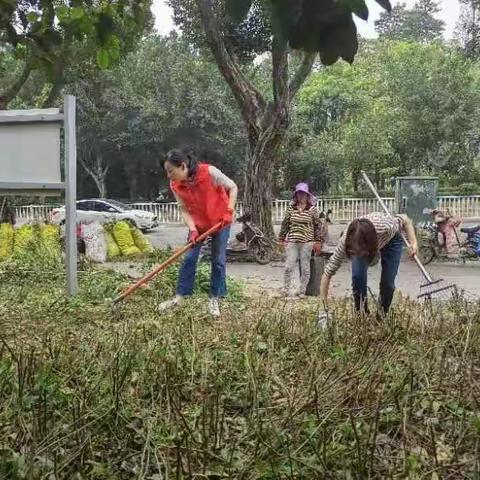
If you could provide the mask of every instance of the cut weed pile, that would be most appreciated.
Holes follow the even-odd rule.
[[[157,302],[173,293],[174,274],[159,276],[152,286],[113,310],[106,300],[130,282],[123,276],[83,265],[80,275],[81,296],[71,300],[64,297],[64,278],[60,264],[41,265],[25,262],[0,264],[0,479],[139,479],[222,478],[255,479],[326,478],[480,478],[480,332],[478,307],[472,307],[468,314],[461,304],[449,304],[430,310],[405,300],[400,301],[393,319],[381,325],[354,317],[347,302],[338,302],[334,308],[334,321],[324,333],[315,330],[316,305],[301,302],[292,307],[280,300],[245,299],[237,292],[225,303],[223,319],[215,321],[206,315],[205,294],[199,294],[177,311],[163,317],[156,312]]]

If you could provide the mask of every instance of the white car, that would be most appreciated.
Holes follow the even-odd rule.
[[[110,221],[117,221],[126,220],[136,227],[144,231],[152,229],[159,225],[157,217],[150,212],[132,208],[120,202],[114,200],[98,199],[87,199],[85,200],[80,200],[76,202],[77,210],[77,221],[97,221],[101,223],[106,223]],[[60,225],[64,224],[65,220],[65,207],[54,208],[51,213],[51,222]]]

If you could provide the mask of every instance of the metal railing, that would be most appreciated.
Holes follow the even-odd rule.
[[[26,206],[21,206],[15,207],[15,212],[16,218],[25,221],[43,221],[49,219],[50,213],[55,207],[51,205],[28,205]]]
[[[439,197],[439,210],[449,211],[453,215],[463,218],[473,218],[480,217],[480,195],[474,195],[472,196],[443,196]]]
[[[326,213],[330,208],[333,212],[332,218],[336,222],[347,222],[359,216],[382,210],[377,200],[373,198],[320,198],[318,202],[318,208]],[[439,209],[448,210],[452,215],[456,215],[462,218],[480,218],[480,195],[472,196],[439,196]],[[183,224],[180,211],[176,203],[134,203],[129,205],[134,208],[154,213],[161,224]],[[14,208],[18,219],[24,221],[37,221],[47,219],[54,206],[48,205],[29,205]],[[284,217],[291,200],[274,200],[272,207],[272,219],[274,223],[280,223]],[[383,199],[390,211],[395,211],[395,200],[392,196]],[[243,203],[239,202],[236,209],[237,215],[241,215],[243,211]]]

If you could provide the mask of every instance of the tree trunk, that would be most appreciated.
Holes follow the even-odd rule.
[[[272,217],[272,205],[273,197],[271,188],[272,184],[274,161],[270,156],[268,152],[262,154],[258,153],[257,149],[250,147],[247,156],[247,166],[245,182],[244,201],[244,207],[252,216],[252,221],[261,227],[266,235],[273,239],[274,235]]]
[[[95,182],[97,186],[99,193],[100,198],[106,198],[107,196],[107,191],[105,175],[102,175],[96,179]]]
[[[63,80],[57,80],[56,82],[52,84],[48,97],[45,100],[42,105],[42,108],[50,108],[54,106],[58,98],[61,93],[63,86]]]
[[[138,177],[140,176],[139,165],[132,157],[128,157],[124,165],[124,172],[128,187],[129,193],[129,199],[132,201],[138,201]]]
[[[88,174],[93,180],[98,190],[100,198],[106,198],[107,194],[106,177],[109,167],[103,165],[103,155],[98,152],[95,156],[94,165],[90,167],[79,157],[80,163]]]
[[[360,174],[357,170],[353,170],[352,173],[352,187],[354,192],[357,193],[358,193],[359,187],[359,182]]]
[[[98,172],[90,174],[97,188],[99,194],[99,198],[106,198],[107,194],[106,180],[106,176],[105,173],[96,171]]]
[[[138,188],[137,175],[133,174],[133,175],[129,174],[128,176],[127,174],[127,181],[129,189],[129,197],[131,201],[138,201]]]
[[[280,149],[285,139],[289,121],[289,108],[292,100],[311,71],[316,55],[312,53],[304,54],[304,59],[289,82],[289,51],[287,42],[283,35],[274,34],[272,40],[272,75],[273,101],[268,103],[257,88],[249,80],[244,74],[233,53],[229,51],[214,11],[213,0],[196,0],[207,41],[220,72],[229,86],[238,104],[244,120],[249,139],[247,154],[247,168],[244,200],[245,206],[252,215],[252,220],[256,223],[273,239],[274,234],[271,213],[273,173]]]
[[[245,182],[244,201],[245,209],[251,213],[253,222],[260,226],[268,237],[274,238],[274,232],[272,218],[272,210],[273,194],[272,190],[273,182],[273,172],[279,156],[281,148],[286,137],[286,128],[287,118],[281,115],[276,118],[274,123],[263,130],[259,138],[251,135],[249,139],[249,143],[247,153],[247,161]],[[283,123],[284,125],[280,127],[277,123]]]

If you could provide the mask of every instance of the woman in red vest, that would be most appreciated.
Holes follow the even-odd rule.
[[[171,188],[180,207],[183,218],[189,229],[188,241],[194,244],[193,248],[188,252],[180,269],[176,293],[174,298],[161,304],[160,311],[165,311],[180,304],[185,296],[190,296],[193,292],[197,263],[202,243],[196,241],[198,236],[222,221],[223,227],[219,232],[212,236],[212,261],[209,309],[210,314],[214,316],[220,316],[219,303],[218,299],[226,295],[226,251],[238,190],[236,184],[215,167],[204,163],[198,163],[194,157],[180,150],[171,150],[167,155],[164,161],[164,168],[169,179]]]

